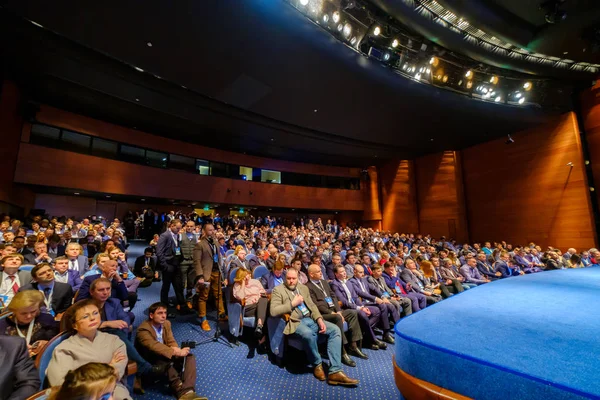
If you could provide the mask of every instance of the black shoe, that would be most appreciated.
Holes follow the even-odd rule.
[[[383,337],[383,341],[389,344],[394,344],[395,342],[394,338],[388,331]]]
[[[357,347],[350,347],[347,351],[347,353],[351,355],[365,360],[369,358],[366,354],[365,354]]]
[[[258,325],[255,329],[254,334],[255,338],[258,339],[262,338],[263,336],[263,327],[262,325]]]
[[[369,348],[372,350],[378,350],[381,348],[376,344],[371,344]]]
[[[383,350],[387,349],[387,345],[384,342],[377,339],[376,339],[374,343],[379,349],[383,349]]]
[[[342,354],[342,363],[348,366],[352,367],[356,367],[356,365],[355,361],[352,360],[348,354]]]

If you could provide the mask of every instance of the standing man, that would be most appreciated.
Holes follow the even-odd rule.
[[[208,331],[212,330],[206,318],[206,304],[211,290],[216,302],[218,298],[218,311],[219,319],[225,319],[225,312],[222,296],[219,292],[222,289],[220,284],[222,276],[221,266],[222,262],[215,238],[215,229],[212,224],[206,223],[202,229],[202,238],[196,245],[194,249],[194,260],[196,287],[199,299],[198,308],[199,316],[202,322],[201,326],[203,330]]]
[[[181,263],[183,260],[183,256],[181,248],[181,239],[179,233],[182,227],[181,219],[174,219],[169,222],[169,228],[159,236],[156,253],[159,265],[163,272],[163,279],[160,296],[163,303],[168,305],[169,291],[172,284],[175,293],[177,308],[181,314],[189,314],[191,311],[187,305],[183,292],[183,277],[181,273]]]
[[[195,232],[195,222],[191,220],[188,220],[185,226],[185,231],[181,236],[181,248],[183,259],[180,265],[183,283],[186,287],[186,299],[189,301],[192,297],[192,291],[195,285],[195,278],[196,276],[193,259],[193,254],[197,239]]]

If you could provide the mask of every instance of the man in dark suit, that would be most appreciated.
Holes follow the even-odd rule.
[[[113,260],[107,260],[103,265],[98,264],[101,274],[92,275],[84,278],[81,286],[75,300],[76,302],[90,297],[90,287],[93,281],[101,277],[104,277],[110,280],[112,289],[111,293],[111,297],[119,299],[121,301],[129,300],[129,295],[125,284],[122,278],[117,271],[117,262]],[[131,303],[129,307],[133,307]]]
[[[181,314],[189,314],[194,312],[188,307],[183,291],[183,277],[181,267],[181,263],[183,260],[183,254],[181,248],[181,238],[179,233],[182,227],[181,219],[174,219],[169,222],[169,227],[165,232],[161,234],[157,244],[156,252],[159,266],[163,274],[161,292],[160,296],[163,303],[168,305],[168,294],[172,284],[176,297],[176,304],[178,309]]]
[[[29,252],[24,255],[24,263],[27,264],[35,265],[42,262],[48,262],[48,263],[52,262],[52,258],[47,254],[47,245],[42,242],[36,242],[34,246],[34,252]]]
[[[69,261],[69,269],[78,271],[81,277],[89,270],[88,258],[82,255],[81,254],[81,246],[77,243],[70,242],[66,247],[65,254]]]
[[[488,261],[485,253],[482,251],[476,255],[477,263],[477,269],[479,270],[480,274],[491,280],[498,280],[501,276],[501,272],[495,272],[494,267],[492,267]]]
[[[19,291],[32,290],[38,290],[44,295],[45,307],[45,312],[54,315],[63,313],[72,304],[73,296],[73,291],[71,286],[66,283],[56,282],[54,276],[54,272],[49,263],[40,263],[32,268],[31,275],[34,282],[20,287]]]
[[[347,365],[352,366],[356,365],[347,353],[363,359],[368,359],[368,356],[361,352],[358,344],[363,338],[356,310],[349,309],[341,310],[337,298],[328,283],[324,280],[320,266],[313,264],[308,267],[309,280],[307,283],[311,298],[319,310],[324,320],[336,324],[342,333],[342,340],[343,344],[342,353],[342,362]],[[345,320],[348,325],[348,331],[344,335],[343,324]],[[350,338],[350,345],[348,346],[348,335]],[[346,345],[349,349],[346,351]]]
[[[380,349],[386,349],[387,345],[376,338],[373,328],[378,324],[381,316],[381,312],[377,306],[365,305],[360,298],[354,289],[354,286],[349,283],[346,279],[346,272],[343,265],[338,264],[333,271],[335,275],[335,279],[330,283],[337,297],[342,302],[341,309],[352,309],[357,310],[357,314],[361,325],[363,336],[369,339],[371,343],[371,349],[375,350]]]
[[[283,266],[278,264],[274,266],[272,271],[267,274],[263,275],[260,280],[263,286],[268,294],[272,293],[275,287],[283,283],[285,279],[284,273]]]
[[[404,297],[405,296],[411,300],[413,313],[417,312],[426,307],[426,296],[415,291],[407,286],[397,275],[398,273],[396,267],[390,263],[386,263],[384,266],[384,271],[382,275],[387,286],[393,289],[397,295]]]
[[[26,399],[39,391],[40,383],[39,374],[32,359],[29,355],[28,348],[25,340],[21,337],[0,335],[0,360],[2,360],[3,368],[0,368],[0,395],[2,399],[9,400],[21,400]]]
[[[54,260],[54,276],[56,282],[67,283],[71,286],[75,293],[80,287],[82,283],[82,279],[79,275],[78,271],[68,269],[68,260],[65,256],[61,256]]]
[[[495,272],[500,272],[500,277],[505,278],[512,276],[516,276],[520,275],[520,271],[516,269],[510,268],[509,261],[510,257],[508,252],[504,251],[500,252],[499,260],[494,264]]]
[[[60,237],[56,234],[54,234],[48,238],[48,255],[53,259],[60,256],[64,256],[65,252],[66,246],[60,244]]]
[[[144,250],[144,255],[137,257],[135,262],[133,271],[136,277],[143,278],[145,279],[140,283],[140,287],[147,287],[151,285],[153,281],[158,280],[158,272],[156,269],[156,261],[153,255],[153,250],[150,246]]]
[[[440,297],[435,296],[432,290],[428,287],[427,282],[428,280],[417,269],[417,265],[415,261],[411,259],[405,259],[405,268],[402,272],[400,277],[402,281],[403,281],[417,292],[425,295],[428,304],[433,304],[437,303],[440,299]]]

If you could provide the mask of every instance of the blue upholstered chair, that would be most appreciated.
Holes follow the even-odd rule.
[[[256,255],[252,254],[247,254],[246,257],[247,262],[250,263],[250,260],[254,260],[257,259]]]
[[[226,287],[226,303],[228,314],[229,333],[234,337],[240,337],[243,333],[243,327],[254,327],[255,317],[244,317],[245,310],[243,305],[233,297],[233,284],[236,273],[239,268],[233,268],[228,275],[230,284]]]
[[[264,275],[269,273],[269,271],[265,266],[259,265],[252,271],[253,277],[253,279],[260,279]]]
[[[26,271],[30,272],[33,269],[34,265],[28,264],[24,264],[19,267],[19,271]]]
[[[41,391],[47,385],[46,378],[46,370],[52,358],[52,355],[56,347],[65,340],[71,336],[71,332],[61,332],[56,336],[46,343],[46,344],[43,348],[38,354],[35,360],[35,366],[38,370],[41,384],[40,389]]]
[[[228,250],[225,252],[225,256],[227,257],[234,254],[234,250]]]

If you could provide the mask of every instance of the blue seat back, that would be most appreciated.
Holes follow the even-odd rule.
[[[225,253],[225,255],[226,257],[231,255],[234,254],[234,250],[227,250]]]
[[[44,347],[37,356],[35,361],[35,365],[38,370],[41,384],[40,389],[41,391],[45,385],[46,374],[46,370],[52,358],[53,353],[57,346],[65,340],[71,336],[71,332],[62,332],[50,340]]]
[[[229,272],[229,278],[228,283],[232,285],[236,274],[239,267],[237,267],[233,269]]]
[[[269,272],[268,270],[265,266],[259,265],[253,270],[253,278],[255,279],[259,279],[266,274],[270,273]]]
[[[35,265],[28,264],[24,264],[19,267],[19,271],[26,271],[30,272],[34,266]]]

